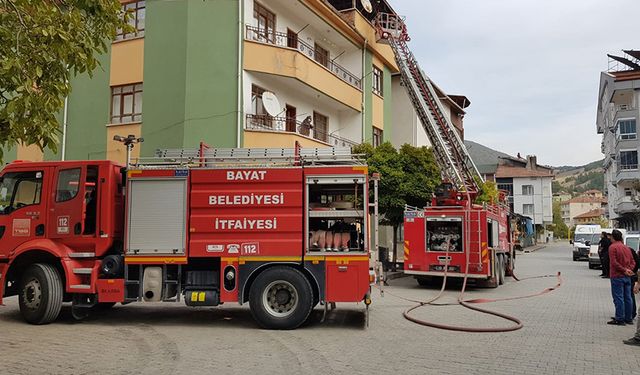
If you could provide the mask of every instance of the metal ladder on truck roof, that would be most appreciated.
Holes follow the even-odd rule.
[[[351,148],[347,147],[305,148],[298,147],[294,148],[211,148],[202,146],[197,149],[170,149],[156,150],[156,157],[140,158],[133,164],[133,168],[218,168],[241,167],[279,167],[303,165],[307,166],[320,165],[365,165],[364,155],[352,154]]]
[[[436,160],[441,170],[443,178],[454,184],[459,191],[469,193],[473,198],[479,191],[478,182],[484,182],[454,126],[446,115],[444,108],[430,80],[420,68],[416,59],[406,43],[410,40],[405,24],[401,17],[395,14],[379,13],[376,19],[376,27],[382,40],[387,42],[392,49],[401,74],[401,80],[412,102],[414,108],[432,144]]]

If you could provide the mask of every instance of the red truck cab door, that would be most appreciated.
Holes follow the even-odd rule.
[[[94,239],[96,230],[98,201],[98,167],[89,165],[85,163],[66,163],[55,168],[52,179],[53,185],[49,214],[47,236],[79,251],[94,250],[95,243]]]
[[[46,237],[47,201],[47,191],[49,191],[51,178],[51,167],[31,169],[15,169],[4,172],[0,178],[0,263],[6,263],[12,252],[20,245],[30,240]]]

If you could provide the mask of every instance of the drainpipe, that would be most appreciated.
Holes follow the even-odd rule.
[[[362,101],[361,105],[362,113],[361,111],[362,125],[362,143],[364,143],[366,139],[365,140],[366,134],[366,127],[365,104],[365,79],[366,75],[364,74],[366,71],[366,58],[367,42],[368,44],[367,38],[364,38],[362,57],[362,77],[361,81],[362,93]]]
[[[238,85],[237,94],[237,106],[238,110],[237,119],[237,137],[236,148],[242,148],[241,138],[243,115],[244,112],[242,106],[243,83],[242,74],[243,76],[242,67],[242,57],[243,35],[243,20],[244,16],[243,11],[243,0],[238,0],[238,10],[239,14],[238,29],[238,61],[237,65],[238,73],[237,81]]]
[[[63,121],[62,135],[61,156],[61,161],[65,161],[66,155],[66,139],[67,131],[68,109],[68,96],[66,96],[64,100]]]

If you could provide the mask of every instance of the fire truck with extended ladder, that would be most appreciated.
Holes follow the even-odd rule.
[[[213,306],[228,302],[249,303],[252,314],[261,327],[273,329],[294,329],[307,320],[315,305],[334,306],[336,302],[363,302],[369,309],[371,281],[376,277],[370,268],[369,209],[374,208],[373,221],[377,212],[376,202],[369,202],[369,183],[377,193],[375,179],[368,176],[367,166],[347,148],[301,149],[212,149],[202,146],[198,150],[160,150],[155,158],[141,158],[126,169],[110,161],[14,162],[6,166],[0,176],[0,298],[18,294],[20,311],[27,323],[44,324],[56,320],[63,302],[71,302],[72,315],[80,320],[94,309],[139,301],[160,302],[184,302],[190,306]]]
[[[480,191],[480,183],[484,181],[477,169],[450,119],[445,114],[445,110],[430,80],[420,67],[415,57],[408,47],[409,36],[403,19],[396,14],[378,13],[376,21],[379,37],[388,43],[393,51],[401,76],[401,80],[429,139],[444,182],[436,191],[430,207],[422,208],[406,207],[404,222],[404,272],[415,276],[420,285],[426,284],[433,276],[466,277],[474,279],[481,285],[496,287],[504,282],[505,276],[513,271],[515,255],[513,251],[509,210],[502,193],[498,201],[483,205],[473,204]]]

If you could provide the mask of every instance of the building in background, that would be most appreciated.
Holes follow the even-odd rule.
[[[600,224],[607,221],[605,214],[605,209],[595,209],[576,216],[574,218],[575,225],[584,224]]]
[[[553,195],[552,199],[554,203],[558,202],[562,202],[570,200],[572,198],[571,194],[563,191],[559,192],[554,192]]]
[[[599,212],[607,207],[607,199],[603,197],[601,192],[597,192],[601,194],[598,194],[586,192],[581,195],[562,202],[561,203],[562,221],[569,227],[579,224],[576,218],[581,217],[582,221],[585,219],[584,214],[589,213],[589,215],[594,215],[596,211]]]
[[[600,80],[596,124],[597,133],[602,135],[601,150],[605,157],[604,163],[605,190],[608,200],[608,218],[614,221],[616,226],[630,230],[639,230],[640,226],[637,206],[634,202],[635,191],[632,184],[640,178],[638,166],[638,153],[640,149],[640,144],[637,133],[637,124],[639,116],[640,100],[640,51],[626,50],[622,56],[609,55],[609,70],[600,73]]]
[[[401,82],[401,74],[393,74],[392,79],[394,126],[391,142],[395,147],[399,147],[404,144],[409,144],[413,146],[432,146],[428,138],[423,126],[405,89]],[[433,84],[436,91],[445,109],[445,115],[448,115],[451,121],[461,138],[464,139],[464,129],[463,120],[466,113],[465,110],[471,103],[467,97],[460,95],[448,95],[437,85]]]
[[[471,141],[465,141],[465,145],[483,177],[487,180],[496,182],[498,188],[507,192],[512,212],[532,219],[534,225],[541,226],[551,224],[553,219],[552,204],[552,191],[553,169],[548,166],[538,165],[536,156],[527,156],[526,159],[519,156],[514,157]]]
[[[124,162],[125,148],[112,140],[114,136],[131,134],[144,137],[145,142],[134,149],[134,155],[153,155],[157,148],[195,148],[201,140],[214,147],[293,147],[296,141],[304,147],[348,146],[365,142],[376,145],[392,137],[392,74],[397,71],[392,50],[388,45],[377,43],[371,15],[351,1],[299,0],[161,1],[121,1],[124,9],[131,12],[132,33],[120,33],[106,54],[100,58],[102,68],[95,71],[92,79],[85,75],[72,78],[73,91],[68,99],[65,155],[42,154],[36,147],[18,147],[5,153],[5,159],[110,159]],[[376,11],[393,12],[385,0],[375,2]]]

